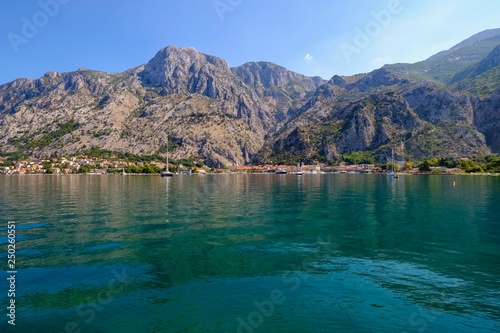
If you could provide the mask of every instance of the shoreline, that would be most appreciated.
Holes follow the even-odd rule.
[[[0,176],[122,176],[154,176],[159,177],[161,174],[132,173],[126,174],[100,173],[91,173],[69,174],[41,174],[0,174]],[[496,177],[500,176],[500,173],[467,173],[397,173],[396,176],[489,176]],[[176,176],[191,176],[220,175],[275,175],[282,176],[284,175],[273,173],[230,172],[226,172],[224,173],[193,173],[188,175],[182,174],[173,174]],[[321,172],[317,173],[303,173],[302,175],[368,175],[389,176],[385,173],[350,173],[328,172]],[[287,173],[286,175],[298,176],[295,173]]]

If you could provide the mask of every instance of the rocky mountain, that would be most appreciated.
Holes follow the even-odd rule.
[[[283,67],[267,62],[251,62],[232,69],[233,74],[238,77],[258,95],[266,104],[271,105],[277,111],[274,115],[277,121],[282,121],[287,120],[295,115],[296,108],[307,102],[317,88],[326,81],[318,77],[307,77],[290,71]]]
[[[213,166],[250,163],[334,160],[343,154],[355,151],[368,151],[382,161],[393,147],[397,155],[412,159],[419,159],[429,156],[469,156],[500,151],[500,80],[499,73],[500,29],[478,34],[449,50],[436,55],[421,63],[388,65],[371,73],[346,77],[334,76],[329,82],[317,77],[307,77],[268,62],[253,62],[230,68],[223,59],[199,52],[192,48],[167,47],[161,50],[146,64],[118,74],[112,74],[83,69],[68,73],[49,72],[39,79],[19,79],[0,86],[0,151],[23,151],[35,156],[67,155],[97,146],[111,150],[143,154],[163,152],[168,136],[173,159],[194,158]]]
[[[481,108],[476,103],[485,103],[475,97],[404,79],[386,69],[381,69],[360,77],[356,82],[346,83],[341,77],[335,77],[319,89],[309,103],[303,107],[299,116],[286,124],[264,147],[259,156],[262,161],[284,160],[293,163],[303,160],[319,159],[336,160],[343,154],[355,151],[371,151],[378,156],[378,162],[384,162],[394,147],[396,155],[409,159],[420,159],[430,156],[458,157],[490,153],[485,137],[475,125],[476,114]],[[498,115],[498,109],[492,113]]]
[[[491,51],[491,53],[479,62],[454,75],[449,85],[455,89],[481,95],[486,95],[498,88],[498,79],[500,76],[500,44]]]
[[[235,163],[249,163],[262,146],[266,135],[296,107],[306,102],[306,96],[313,93],[325,81],[319,78],[309,78],[272,64],[259,63],[259,71],[251,72],[255,62],[231,69],[224,60],[217,57],[203,54],[191,48],[179,48],[170,46],[161,50],[147,64],[119,74],[111,74],[83,69],[69,73],[48,73],[38,80],[20,79],[0,86],[0,144],[3,151],[22,150],[36,156],[64,155],[97,146],[111,150],[132,152],[138,154],[149,154],[163,151],[167,137],[175,144],[172,153],[173,158],[190,157],[200,159],[210,165],[227,165]]]
[[[286,161],[293,164],[300,160],[336,160],[343,154],[355,151],[369,151],[374,154],[379,162],[384,162],[393,147],[398,157],[408,159],[422,159],[429,156],[458,157],[500,152],[500,28],[479,33],[449,49],[439,53],[424,61],[414,64],[401,64],[387,65],[368,74],[346,77],[335,76],[326,84],[319,88],[314,96],[300,111],[296,118],[287,123],[268,140],[259,154],[259,161]]]

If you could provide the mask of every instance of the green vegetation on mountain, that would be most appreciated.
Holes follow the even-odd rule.
[[[423,61],[412,64],[397,64],[385,65],[384,68],[396,72],[404,77],[414,80],[421,81],[432,81],[446,86],[451,82],[455,75],[478,63],[500,44],[500,29],[493,29],[484,31],[473,36],[456,45],[448,50],[439,53]]]
[[[56,130],[52,131],[46,129],[40,130],[31,135],[24,135],[20,137],[14,138],[10,138],[8,142],[13,145],[20,149],[44,148],[50,145],[55,141],[61,138],[65,135],[70,133],[76,130],[80,126],[75,120],[70,120],[63,123],[57,123],[58,128]]]
[[[375,158],[373,152],[367,151],[360,151],[358,152],[354,152],[350,153],[342,154],[341,161],[345,162],[349,164],[375,164]]]

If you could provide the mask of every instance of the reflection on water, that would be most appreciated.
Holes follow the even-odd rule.
[[[63,331],[67,321],[75,321],[84,332],[172,332],[237,331],[256,309],[254,302],[268,300],[275,289],[281,291],[286,301],[273,305],[276,309],[251,330],[266,332],[325,332],[336,331],[383,332],[420,331],[424,326],[427,331],[499,331],[500,267],[500,179],[493,177],[403,177],[395,180],[383,175],[214,175],[165,178],[150,176],[46,176],[0,177],[0,212],[3,220],[17,220],[19,248],[19,323],[31,332]],[[105,305],[98,303],[99,296],[106,294],[118,271],[129,277]],[[97,302],[98,310],[88,306]]]

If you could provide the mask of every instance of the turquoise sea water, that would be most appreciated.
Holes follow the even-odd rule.
[[[167,179],[156,176],[77,176],[0,176],[0,206],[2,258],[0,288],[2,310],[7,307],[7,221],[15,221],[17,229],[16,327],[7,324],[6,310],[1,311],[0,332],[6,332],[370,332],[500,332],[500,177],[468,176],[409,176],[393,179],[380,175],[231,175],[177,176]]]

